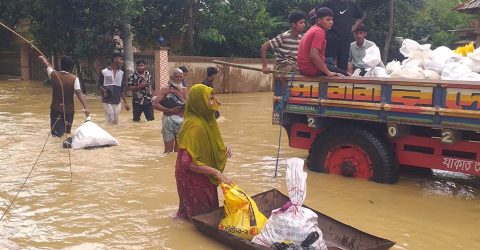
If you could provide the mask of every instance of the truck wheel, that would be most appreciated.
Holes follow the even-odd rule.
[[[349,126],[330,129],[318,135],[311,147],[307,161],[308,167],[312,171],[338,174],[346,176],[371,180],[381,183],[387,183],[392,184],[398,182],[398,167],[395,160],[393,152],[384,140],[372,132],[368,129],[360,127],[351,127]]]

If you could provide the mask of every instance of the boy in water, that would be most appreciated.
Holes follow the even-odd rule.
[[[52,136],[59,137],[63,136],[65,132],[70,134],[74,116],[74,100],[73,95],[75,94],[83,106],[83,111],[87,118],[90,114],[83,91],[82,93],[80,82],[78,77],[71,73],[74,63],[73,59],[69,56],[62,56],[60,65],[61,71],[55,71],[46,58],[42,56],[38,57],[47,68],[47,73],[52,83],[52,99],[50,109],[50,124]]]

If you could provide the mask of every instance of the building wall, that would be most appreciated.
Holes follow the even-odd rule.
[[[257,92],[271,91],[272,87],[273,78],[272,74],[266,75],[262,73],[262,72],[226,66],[219,64],[220,70],[214,81],[214,88],[219,93],[234,93]],[[185,65],[188,69],[187,81],[189,86],[200,83],[205,79],[207,67],[214,67],[217,65],[211,61],[217,60],[254,67],[261,68],[261,59],[241,58],[224,58],[204,57],[182,56],[171,56],[169,59],[169,66],[170,70],[181,65]],[[273,60],[268,62],[272,64]]]
[[[214,81],[214,87],[217,93],[238,93],[272,91],[273,74],[265,75],[262,72],[220,65],[220,70]],[[210,57],[188,56],[169,56],[169,74],[173,68],[185,65],[188,69],[187,82],[189,86],[200,83],[205,79],[207,67],[216,67],[216,64],[211,61],[217,60],[259,68],[261,68],[261,60],[257,58],[226,58]],[[0,74],[11,75],[20,75],[20,55],[17,53],[3,54],[0,57]],[[92,83],[96,83],[96,72],[95,65],[100,63],[103,65],[96,65],[100,68],[106,67],[108,60],[104,60],[96,59],[97,63],[81,62],[83,82]],[[47,77],[44,68],[39,61],[37,57],[31,54],[30,59],[30,76],[32,80],[44,81]],[[153,53],[142,53],[134,52],[134,59],[145,59],[147,64],[147,68],[152,74],[154,82],[155,80],[154,57]],[[273,60],[267,61],[272,69],[273,67]]]

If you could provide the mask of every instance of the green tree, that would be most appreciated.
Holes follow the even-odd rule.
[[[267,39],[265,31],[270,29],[276,19],[272,19],[266,9],[265,0],[241,0],[233,1],[205,0],[205,8],[200,11],[199,16],[199,41],[201,45],[199,49],[200,54],[211,56],[227,56],[250,57],[258,57],[261,44]]]
[[[133,32],[135,36],[134,39],[135,43],[140,49],[155,48],[159,48],[159,38],[164,37],[166,43],[165,45],[172,47],[177,52],[183,48],[183,44],[180,42],[185,32],[185,28],[187,20],[186,12],[185,8],[186,4],[186,0],[144,0],[142,4],[142,13],[133,19],[132,24]]]
[[[25,7],[31,4],[32,0],[18,0],[16,1],[0,1],[0,21],[11,28],[17,30],[18,28],[17,26],[23,18],[27,17],[30,9]],[[19,44],[12,43],[14,36],[8,31],[0,27],[0,51],[5,50],[16,50],[18,46],[15,46]]]

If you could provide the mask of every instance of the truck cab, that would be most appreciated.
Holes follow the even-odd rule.
[[[276,77],[274,85],[274,95],[273,124],[280,125],[287,131],[290,147],[309,150],[307,165],[309,170],[371,180],[381,183],[394,183],[398,181],[399,165],[442,170],[480,176],[480,83],[467,81],[423,80],[385,78],[327,77],[310,78],[300,75],[294,74]]]

